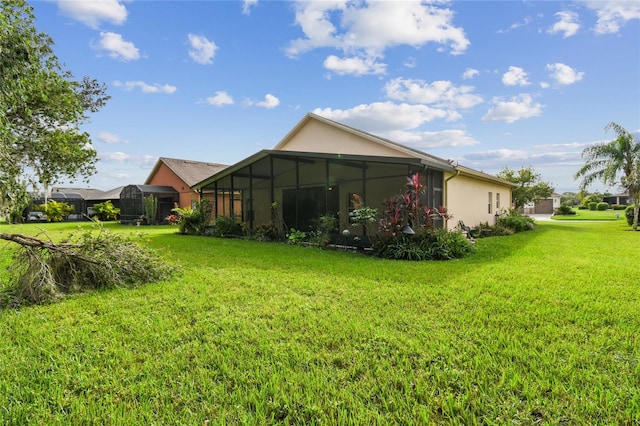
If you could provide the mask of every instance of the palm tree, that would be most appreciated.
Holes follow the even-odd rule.
[[[608,142],[593,145],[584,149],[581,156],[587,160],[584,165],[575,175],[575,179],[582,178],[580,187],[583,191],[593,182],[599,180],[605,184],[611,186],[619,183],[629,194],[630,198],[634,204],[634,212],[633,229],[637,231],[638,223],[638,212],[640,204],[640,187],[638,177],[640,173],[640,142],[634,140],[633,135],[617,123],[611,122],[605,127],[605,131],[613,130],[617,136],[615,140]]]

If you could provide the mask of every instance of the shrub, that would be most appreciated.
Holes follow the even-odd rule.
[[[120,212],[120,209],[115,207],[110,200],[108,200],[102,203],[94,204],[93,207],[94,216],[96,216],[102,221],[117,220],[118,216]]]
[[[571,207],[565,204],[562,204],[557,210],[557,214],[562,215],[570,215],[575,214],[575,213]]]
[[[190,207],[182,208],[175,208],[171,210],[178,215],[178,224],[180,234],[200,235],[204,235],[210,222],[211,215],[213,209],[210,201],[206,199],[202,199],[201,201],[195,203],[195,208]]]
[[[625,210],[627,207],[627,205],[619,204],[614,204],[610,206],[614,210]]]
[[[39,205],[38,210],[43,212],[47,217],[47,221],[52,222],[62,222],[65,218],[67,216],[74,211],[74,207],[66,203],[62,202],[58,202],[54,200],[50,200],[45,204]]]
[[[217,237],[228,237],[239,236],[243,235],[243,229],[241,224],[236,220],[234,216],[219,216],[214,220],[211,235]]]
[[[597,208],[598,202],[589,202],[587,205],[588,209],[592,211],[595,211]]]
[[[290,232],[287,234],[287,238],[290,243],[293,244],[299,244],[303,241],[306,236],[306,233],[302,231],[291,228]]]
[[[631,205],[627,207],[625,211],[625,217],[627,222],[629,226],[632,226],[633,225],[634,213],[634,205]]]
[[[609,209],[609,204],[606,202],[599,202],[601,203],[597,203],[596,210],[601,211],[605,211]]]
[[[534,220],[528,216],[524,215],[520,213],[517,210],[513,209],[505,213],[507,214],[500,215],[497,221],[497,224],[511,229],[515,232],[520,232],[529,230],[533,229],[534,225]]]
[[[410,260],[414,261],[431,260],[446,260],[457,259],[466,257],[475,252],[475,248],[467,238],[461,232],[439,229],[424,231],[412,236],[401,234],[394,236],[388,235],[384,237],[376,239],[374,243],[374,252],[378,257],[397,260]]]

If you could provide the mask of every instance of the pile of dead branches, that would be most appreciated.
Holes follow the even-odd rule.
[[[15,307],[26,304],[40,304],[54,302],[69,294],[95,289],[135,286],[168,278],[174,269],[162,261],[155,252],[120,234],[111,233],[99,226],[97,229],[72,234],[62,242],[58,242],[26,235],[0,233],[0,239],[17,243],[19,247],[15,252],[9,269],[11,281],[0,290],[0,307]]]

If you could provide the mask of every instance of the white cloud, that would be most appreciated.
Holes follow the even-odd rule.
[[[216,91],[214,96],[206,98],[206,101],[208,104],[216,106],[231,105],[235,103],[232,97],[224,91]]]
[[[343,110],[327,108],[313,110],[315,114],[370,132],[386,133],[392,131],[414,129],[424,124],[437,119],[456,120],[462,117],[456,112],[442,109],[431,108],[425,105],[414,105],[405,103],[399,104],[391,102],[377,102],[369,104],[362,104],[352,108]]]
[[[140,54],[139,51],[132,42],[125,41],[120,34],[109,32],[101,32],[98,48],[107,51],[109,56],[112,58],[126,62],[132,60],[136,60],[140,58]]]
[[[517,85],[520,86],[524,86],[530,84],[527,79],[527,73],[521,68],[513,66],[510,66],[508,72],[504,73],[502,77],[502,83],[508,86],[513,86]]]
[[[570,11],[562,11],[555,14],[559,19],[552,27],[547,30],[547,33],[555,34],[556,33],[563,33],[563,38],[567,38],[574,35],[579,31],[580,25],[578,22],[578,14],[574,12]]]
[[[126,143],[128,143],[127,142],[123,140],[118,136],[114,134],[107,132],[102,132],[98,134],[97,139],[101,142],[109,144]]]
[[[437,81],[430,83],[419,80],[396,78],[388,82],[385,86],[386,95],[390,99],[415,103],[428,104],[434,104],[435,106],[454,109],[458,108],[467,109],[483,102],[482,97],[473,93],[474,86],[462,86],[456,87],[451,81]]]
[[[200,64],[212,64],[215,53],[218,48],[214,42],[209,40],[205,37],[200,35],[188,34],[189,44],[191,48],[188,53],[191,58],[196,62]]]
[[[271,94],[266,94],[265,97],[263,101],[255,101],[251,100],[247,102],[248,105],[253,106],[263,107],[268,109],[272,109],[276,107],[280,104],[280,100],[278,98]]]
[[[326,58],[323,65],[327,69],[341,75],[351,74],[359,76],[361,75],[382,74],[386,73],[386,64],[376,63],[374,58],[362,58],[354,57],[341,59],[334,55],[331,55]]]
[[[512,100],[504,100],[500,98],[494,98],[493,102],[495,106],[488,111],[486,115],[482,117],[482,122],[495,121],[502,121],[508,123],[512,123],[521,119],[529,118],[541,115],[543,104],[533,103],[532,97],[527,94],[522,94],[518,96],[510,99]]]
[[[559,84],[564,85],[569,85],[581,80],[585,74],[584,72],[578,72],[572,68],[564,64],[560,63],[555,63],[553,64],[548,64],[546,67],[549,72],[551,77]]]
[[[634,1],[589,1],[585,3],[587,7],[595,11],[598,19],[594,31],[599,34],[615,33],[630,20],[636,19],[640,19],[640,2]]]
[[[99,160],[103,161],[112,162],[112,161],[119,162],[125,161],[130,159],[131,157],[130,155],[122,152],[99,152],[98,155]]]
[[[142,81],[128,81],[126,82],[114,81],[113,84],[116,87],[123,87],[126,91],[131,91],[136,88],[140,88],[143,93],[148,94],[153,94],[157,93],[166,94],[173,94],[177,89],[176,87],[167,84],[161,85],[156,83],[152,85],[146,83]]]
[[[448,147],[471,146],[480,143],[470,135],[461,130],[449,130],[433,132],[426,131],[422,132],[416,131],[413,132],[400,130],[386,133],[386,137],[394,141],[420,150],[427,149],[431,149]]]
[[[259,0],[243,0],[243,4],[242,13],[249,16],[251,8],[256,5],[257,5],[258,1]]]
[[[476,69],[471,68],[467,68],[461,77],[465,80],[471,79],[477,75],[479,75],[479,71]]]
[[[430,42],[449,46],[452,54],[462,54],[470,44],[462,28],[453,26],[454,13],[449,9],[436,6],[436,3],[428,3],[421,0],[397,1],[314,1],[298,0],[296,4],[296,22],[301,28],[305,37],[291,41],[286,51],[287,55],[294,57],[316,48],[329,47],[341,50],[349,56],[357,55],[375,59],[382,56],[386,48],[399,45],[408,45],[418,47]]]
[[[60,10],[63,14],[83,23],[92,28],[97,29],[101,21],[105,21],[117,25],[121,25],[126,21],[127,15],[127,11],[124,5],[117,0],[85,1],[78,1],[58,0],[57,3]]]

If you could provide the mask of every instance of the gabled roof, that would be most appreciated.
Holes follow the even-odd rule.
[[[157,172],[161,164],[164,164],[190,187],[228,167],[228,165],[213,163],[188,160],[160,157],[145,182],[145,184],[149,184],[154,176]]]
[[[375,143],[395,150],[409,157],[419,158],[426,163],[445,170],[452,170],[452,161],[435,156],[429,154],[419,150],[411,148],[390,140],[337,122],[318,115],[313,113],[307,113],[303,119],[272,149],[277,150],[281,150],[310,120],[315,120],[336,128],[350,133]]]

